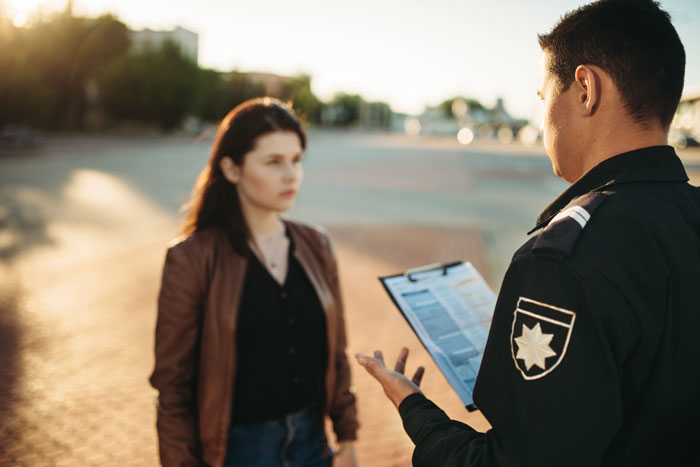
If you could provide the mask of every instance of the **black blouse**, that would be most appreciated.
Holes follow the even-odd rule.
[[[326,321],[324,312],[313,286],[293,253],[294,246],[290,237],[287,277],[281,286],[251,251],[240,306],[236,338],[238,354],[232,416],[232,424],[250,424],[277,418],[299,410],[312,403],[322,404],[324,396],[324,378],[327,359]]]

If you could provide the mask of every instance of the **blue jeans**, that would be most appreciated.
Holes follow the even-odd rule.
[[[312,406],[279,419],[267,421],[251,425],[232,425],[229,431],[227,443],[227,451],[223,466],[248,467],[332,467],[332,452],[324,441],[322,419],[316,408]]]

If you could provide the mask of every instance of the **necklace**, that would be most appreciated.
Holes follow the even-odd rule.
[[[282,260],[282,255],[286,250],[289,241],[285,234],[283,229],[281,232],[270,237],[266,238],[262,238],[256,241],[253,238],[250,243],[250,247],[263,264],[271,270],[276,272]],[[265,250],[267,254],[262,251]]]
[[[278,267],[278,263],[277,260],[278,260],[277,256],[279,256],[279,252],[277,252],[276,255],[268,259],[268,265],[271,269],[275,269]]]
[[[276,269],[279,265],[281,253],[286,243],[285,241],[280,241],[266,256],[261,249],[254,244],[250,245],[253,251],[256,255],[260,259],[262,263],[271,269]]]

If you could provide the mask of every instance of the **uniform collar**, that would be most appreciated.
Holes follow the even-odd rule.
[[[653,146],[620,154],[603,161],[589,171],[567,189],[538,216],[537,225],[527,234],[530,234],[543,227],[563,208],[569,204],[574,198],[593,191],[602,191],[609,187],[620,184],[632,182],[655,182],[688,181],[688,177],[680,160],[671,146]]]

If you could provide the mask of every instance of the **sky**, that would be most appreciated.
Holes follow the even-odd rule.
[[[541,111],[536,92],[540,52],[536,35],[550,30],[562,14],[588,2],[577,0],[353,0],[200,0],[196,2],[180,0],[73,0],[74,13],[89,15],[111,12],[133,29],[172,29],[178,25],[199,34],[199,66],[223,70],[270,72],[288,75],[306,73],[312,75],[312,90],[323,99],[328,99],[337,91],[361,94],[365,99],[387,101],[395,111],[417,114],[427,105],[436,105],[445,99],[460,95],[477,99],[487,106],[493,106],[497,98],[502,97],[510,113],[516,117],[533,118]],[[700,92],[700,0],[661,0],[661,6],[669,12],[686,49],[686,92]],[[65,7],[65,0],[0,0],[0,4],[16,22],[23,22],[38,6],[47,12]]]

